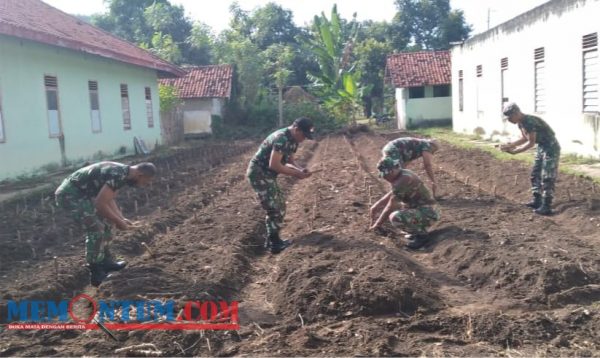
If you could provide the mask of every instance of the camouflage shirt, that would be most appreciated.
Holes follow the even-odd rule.
[[[402,160],[402,163],[406,163],[421,157],[424,151],[431,151],[431,145],[429,141],[424,139],[408,137],[404,137],[390,141],[383,149],[384,156],[388,156],[394,159]]]
[[[130,183],[125,179],[129,173],[129,166],[119,163],[106,161],[93,164],[80,169],[71,174],[67,179],[72,184],[82,192],[86,197],[95,198],[105,184],[115,191]]]
[[[432,194],[419,177],[413,172],[406,169],[402,169],[400,174],[392,184],[392,191],[395,199],[406,204],[411,208],[435,204]]]
[[[535,132],[536,134],[536,143],[540,146],[548,148],[553,147],[558,145],[554,132],[548,124],[540,118],[535,116],[529,115],[525,115],[521,123],[519,123],[519,128],[527,133],[527,134]]]
[[[298,147],[298,143],[295,142],[289,129],[290,128],[282,128],[272,133],[265,139],[252,159],[252,162],[271,174],[277,176],[276,172],[269,169],[269,164],[272,151],[274,150],[282,153],[282,164],[287,164],[290,158],[296,151]]]

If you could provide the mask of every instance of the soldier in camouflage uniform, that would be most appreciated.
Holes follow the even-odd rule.
[[[423,157],[423,166],[431,182],[431,189],[435,198],[437,186],[434,178],[433,163],[433,156],[439,149],[439,144],[436,140],[407,137],[402,137],[389,142],[382,148],[382,159],[386,158],[390,158],[393,160],[398,160],[402,168],[406,168],[409,163],[419,158]]]
[[[278,174],[289,175],[301,179],[308,178],[311,174],[308,169],[301,168],[294,161],[294,155],[300,143],[307,139],[313,139],[314,127],[310,119],[301,117],[295,120],[291,126],[275,131],[264,140],[249,164],[246,175],[262,206],[266,213],[266,223],[267,237],[266,246],[275,254],[285,249],[290,243],[286,240],[281,240],[279,233],[285,214],[285,198],[276,180]]]
[[[559,163],[560,153],[560,146],[551,127],[539,117],[523,114],[515,103],[509,103],[504,106],[503,113],[509,122],[517,124],[522,134],[521,138],[514,142],[501,145],[500,149],[508,153],[513,154],[521,153],[538,144],[533,168],[531,174],[531,179],[533,199],[527,206],[533,208],[536,213],[542,215],[552,215],[552,204]]]
[[[152,180],[156,173],[156,167],[151,163],[142,163],[133,166],[129,166],[114,162],[100,162],[77,170],[64,180],[55,193],[56,204],[70,212],[75,221],[83,225],[85,231],[86,259],[90,273],[90,281],[92,285],[97,286],[108,276],[108,272],[122,269],[127,264],[123,261],[114,261],[110,253],[108,245],[112,237],[111,228],[114,224],[119,230],[126,230],[137,226],[124,217],[115,202],[116,192],[126,185],[131,186],[144,186]]]
[[[440,219],[440,214],[435,205],[435,199],[419,177],[413,171],[402,169],[399,160],[386,157],[379,162],[377,167],[380,175],[391,184],[391,190],[370,208],[371,222],[371,230],[377,229],[388,217],[393,226],[398,227],[409,234],[410,240],[406,246],[410,249],[419,249],[427,243],[427,230],[432,224]]]

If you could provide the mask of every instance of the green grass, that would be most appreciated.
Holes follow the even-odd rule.
[[[485,141],[476,135],[466,135],[453,132],[451,127],[433,127],[429,128],[421,128],[412,131],[421,135],[439,139],[461,148],[470,149],[479,149],[491,154],[496,158],[503,161],[514,160],[521,161],[530,164],[534,162],[534,152],[531,150],[515,155],[503,152],[494,147],[493,142]],[[588,174],[576,169],[578,165],[587,165],[600,163],[600,160],[579,156],[572,154],[561,155],[559,167],[560,172],[577,176],[585,177],[594,181],[600,184],[600,177],[591,178]]]

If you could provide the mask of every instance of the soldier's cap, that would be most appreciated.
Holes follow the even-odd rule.
[[[307,139],[314,139],[314,126],[312,121],[308,118],[304,117],[299,117],[301,118],[297,118],[293,123],[293,127],[294,126],[301,130],[304,135]]]
[[[393,159],[389,157],[385,157],[380,160],[377,165],[377,169],[380,177],[384,177],[390,173],[395,169],[400,168],[400,161],[396,159]]]
[[[517,104],[513,102],[508,102],[510,103],[506,103],[503,108],[503,114],[505,117],[509,117],[517,111],[520,111],[520,109]]]

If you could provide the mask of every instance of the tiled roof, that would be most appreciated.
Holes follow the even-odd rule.
[[[386,63],[386,80],[390,81],[397,88],[414,87],[428,85],[434,85],[447,84],[451,83],[451,57],[449,51],[422,51],[420,52],[408,52],[395,54],[388,56]]]
[[[160,80],[161,84],[176,86],[179,98],[229,98],[231,94],[232,78],[233,70],[231,65],[211,65],[209,66],[204,66],[185,68],[189,72],[184,77],[173,79],[164,79]]]
[[[39,0],[0,0],[0,34],[11,36],[92,54],[139,66],[153,69],[159,72],[160,76],[170,77],[184,75],[183,71],[179,68],[130,43],[116,37],[73,16],[65,13]]]

